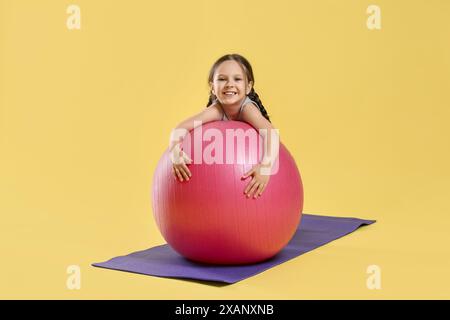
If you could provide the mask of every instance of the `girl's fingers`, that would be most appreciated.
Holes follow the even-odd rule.
[[[188,177],[191,177],[192,175],[188,167],[184,164],[183,165],[184,173],[185,171]]]
[[[188,174],[187,173],[184,167],[184,165],[180,170],[183,176],[186,180],[189,180]]]
[[[249,197],[251,197],[253,192],[258,188],[259,184],[260,183],[255,183],[252,187],[247,195]]]
[[[260,196],[265,186],[264,182],[263,184],[262,182],[258,187],[258,189],[256,191],[254,196],[255,198]]]
[[[262,189],[259,194],[259,196],[263,193],[266,188],[268,184],[267,183],[265,184],[264,185]]]
[[[188,181],[192,175],[190,171],[186,165],[184,164],[180,165],[182,166],[176,166],[172,167],[172,171],[177,179],[177,176],[180,181],[184,181],[184,180]]]
[[[254,177],[247,186],[244,192],[246,195],[250,189],[256,181],[256,180]]]
[[[174,171],[176,175],[179,179],[181,181],[183,181],[182,175],[181,174],[179,168],[175,167],[174,170]]]

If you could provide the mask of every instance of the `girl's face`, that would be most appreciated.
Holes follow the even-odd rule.
[[[239,63],[233,60],[228,60],[221,63],[217,68],[214,74],[213,81],[211,84],[211,92],[217,97],[221,104],[231,105],[233,104],[237,104],[250,93],[252,86],[252,82],[248,82],[245,74]]]

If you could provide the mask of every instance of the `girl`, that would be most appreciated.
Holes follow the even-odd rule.
[[[279,139],[278,132],[272,125],[266,111],[253,87],[254,83],[254,78],[251,65],[243,56],[236,54],[230,54],[221,57],[215,62],[210,71],[208,81],[211,91],[206,109],[195,115],[181,122],[172,132],[169,148],[173,165],[172,171],[175,177],[181,181],[188,180],[192,175],[187,165],[193,162],[180,148],[184,135],[180,140],[174,139],[174,133],[181,129],[186,133],[195,128],[194,122],[202,124],[213,121],[224,120],[232,120],[245,121],[255,128],[262,136],[267,149],[261,162],[252,167],[252,169],[245,173],[242,178],[253,177],[243,192],[250,198],[253,194],[254,198],[261,195],[269,182],[270,174],[264,173],[261,169],[271,169],[278,154],[279,147],[278,143]],[[272,141],[275,135],[277,141]]]

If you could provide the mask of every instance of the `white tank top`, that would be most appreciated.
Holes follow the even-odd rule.
[[[236,120],[240,120],[243,109],[248,102],[253,103],[259,110],[259,108],[256,102],[252,100],[247,96],[246,97],[241,104],[238,115],[236,119]],[[226,114],[221,104],[219,102],[218,104],[223,112],[222,121],[228,121],[230,120]],[[213,102],[218,102],[217,99]]]

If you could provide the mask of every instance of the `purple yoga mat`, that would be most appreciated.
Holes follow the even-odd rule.
[[[191,279],[220,282],[229,284],[237,282],[262,272],[277,265],[294,258],[348,234],[362,226],[372,224],[376,220],[365,220],[354,218],[333,217],[307,214],[303,214],[300,226],[291,240],[283,250],[271,259],[256,264],[232,266],[214,265],[204,264],[191,261],[181,256],[168,245],[161,245],[145,250],[135,252],[125,256],[116,257],[101,263],[94,263],[93,266],[154,276],[163,277]]]

